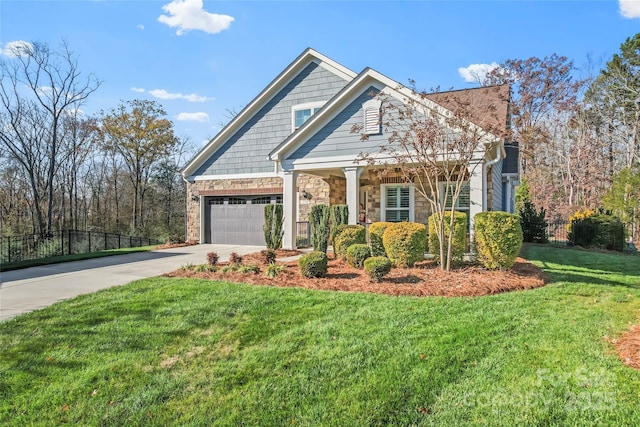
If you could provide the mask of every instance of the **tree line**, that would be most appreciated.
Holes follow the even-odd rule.
[[[17,44],[0,62],[0,235],[38,234],[45,238],[60,229],[93,230],[176,240],[184,239],[185,217],[185,185],[179,175],[179,170],[191,148],[188,140],[174,136],[173,126],[162,106],[153,101],[141,100],[122,101],[117,107],[101,112],[95,117],[87,117],[81,109],[86,100],[98,89],[101,83],[95,75],[82,73],[73,53],[65,42],[55,49],[44,43],[25,43]]]
[[[177,138],[162,106],[153,101],[139,100],[123,101],[117,106],[90,118],[81,113],[82,104],[101,86],[95,75],[82,73],[73,54],[65,43],[55,50],[43,43],[25,43],[13,46],[13,53],[0,61],[0,234],[38,233],[44,236],[62,228],[92,229],[164,238],[183,238],[185,217],[185,185],[177,173],[193,150],[186,138]],[[640,32],[624,41],[617,52],[598,70],[579,70],[570,58],[554,54],[542,58],[508,59],[477,82],[484,86],[510,84],[510,138],[520,144],[522,179],[531,190],[531,201],[539,208],[544,208],[549,219],[566,218],[581,209],[608,209],[628,223],[635,238],[639,236],[640,190]]]

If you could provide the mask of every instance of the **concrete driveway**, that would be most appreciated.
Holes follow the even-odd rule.
[[[20,314],[42,308],[59,301],[71,298],[81,294],[90,293],[102,289],[125,284],[135,280],[156,276],[173,271],[183,265],[205,263],[207,252],[217,252],[221,261],[227,261],[232,251],[242,255],[262,250],[265,247],[253,246],[203,244],[191,246],[99,258],[30,268],[0,273],[0,321],[8,319]]]

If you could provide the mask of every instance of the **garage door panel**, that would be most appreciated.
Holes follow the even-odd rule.
[[[265,245],[263,232],[264,214],[264,204],[239,204],[244,200],[237,197],[224,198],[224,204],[221,198],[217,198],[208,204],[209,211],[207,229],[210,230],[208,237],[209,242],[213,243],[230,244]],[[281,200],[281,196],[271,196],[273,200]],[[251,197],[245,200],[250,201]]]

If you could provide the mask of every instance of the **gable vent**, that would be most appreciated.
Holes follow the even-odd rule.
[[[378,134],[381,133],[380,128],[381,130],[380,116],[381,100],[373,99],[368,101],[363,104],[364,120],[363,129],[364,127],[364,133],[368,135]]]

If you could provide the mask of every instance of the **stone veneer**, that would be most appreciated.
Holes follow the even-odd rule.
[[[209,196],[260,195],[283,194],[283,188],[282,177],[270,177],[268,178],[236,179],[214,180],[197,181],[187,184],[187,241],[194,243],[200,242],[200,198],[196,197],[193,201],[192,196]],[[318,204],[328,204],[330,200],[330,193],[329,184],[321,178],[302,174],[297,177],[298,201],[299,221],[307,221],[311,206]],[[313,197],[309,200],[305,199],[301,193],[303,189]]]

